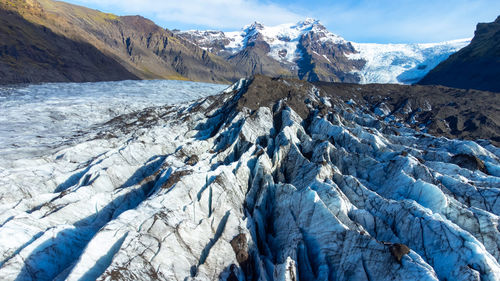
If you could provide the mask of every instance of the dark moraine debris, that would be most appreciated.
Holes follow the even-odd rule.
[[[463,154],[457,154],[452,157],[451,162],[463,168],[465,168],[473,171],[477,170],[481,171],[485,173],[488,173],[484,163],[482,160],[477,157],[473,155]]]
[[[187,159],[186,164],[192,166],[196,165],[197,162],[198,164],[199,158],[197,155],[193,155],[191,156],[190,156],[188,160]]]
[[[484,139],[490,141],[493,145],[500,146],[500,94],[486,91],[457,89],[440,86],[406,85],[386,84],[369,84],[363,85],[357,84],[317,82],[311,83],[294,79],[271,78],[261,75],[255,75],[246,87],[245,92],[237,102],[236,108],[240,110],[244,107],[254,111],[263,106],[273,108],[278,100],[282,100],[284,106],[290,107],[305,121],[310,114],[311,101],[309,95],[313,86],[317,89],[320,96],[330,98],[332,103],[351,101],[374,114],[380,105],[387,109],[388,115],[380,116],[381,121],[388,116],[396,118],[401,122],[413,128],[435,136],[440,136],[455,139],[464,139],[473,140]],[[316,110],[320,109],[320,105],[315,105]],[[327,114],[318,110],[319,114]]]
[[[170,175],[170,176],[167,181],[163,184],[162,188],[170,188],[179,181],[182,177],[192,174],[192,171],[188,170],[183,170],[181,171],[177,171]]]
[[[236,255],[237,261],[241,264],[247,261],[249,256],[248,253],[247,246],[247,242],[246,235],[242,233],[240,233],[235,237],[230,242],[233,249]]]
[[[390,251],[393,256],[398,262],[399,263],[401,263],[402,257],[410,252],[410,249],[406,245],[398,243],[395,243],[391,245],[390,244],[389,249]]]
[[[293,81],[293,85],[284,83],[281,79],[275,78],[271,78],[261,75],[255,75],[252,81],[248,86],[244,95],[238,101],[237,110],[245,107],[256,111],[259,107],[266,106],[272,108],[276,101],[284,99],[286,105],[292,108],[304,119],[308,117],[309,110],[304,102],[311,85],[307,82],[296,80],[289,80]]]
[[[332,98],[339,98],[345,101],[352,100],[358,106],[362,106],[374,113],[381,107],[387,108],[388,114],[380,116],[381,121],[388,116],[397,118],[402,122],[416,130],[420,130],[435,136],[440,136],[452,139],[461,139],[474,140],[483,139],[488,140],[496,146],[500,146],[500,98],[500,94],[492,92],[451,88],[440,86],[405,85],[387,84],[368,84],[364,85],[343,83],[335,83],[315,82],[313,84]]]
[[[253,271],[251,259],[248,250],[247,236],[243,233],[240,233],[232,239],[230,243],[236,256],[236,258],[243,271],[247,277],[251,277],[253,273]]]

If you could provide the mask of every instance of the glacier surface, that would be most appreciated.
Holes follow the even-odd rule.
[[[330,280],[500,280],[500,236],[498,224],[500,212],[500,151],[491,145],[434,137],[382,119],[362,106],[327,95],[310,84],[293,80],[273,80],[261,77],[253,80],[242,80],[218,95],[179,105],[157,106],[120,116],[96,128],[95,137],[62,148],[50,154],[14,160],[3,159],[0,176],[0,280]],[[467,154],[485,163],[486,171],[472,170],[452,163],[453,156]],[[263,99],[255,100],[255,95],[263,95]]]
[[[129,81],[86,83],[52,83],[6,86],[0,86],[0,141],[0,157],[13,159],[41,153],[52,147],[59,147],[62,143],[70,141],[78,135],[82,135],[93,125],[110,120],[114,117],[153,106],[179,103],[218,93],[228,86],[222,85],[191,82],[156,80],[144,80],[140,81]]]

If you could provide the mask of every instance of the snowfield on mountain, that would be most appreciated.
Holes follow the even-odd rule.
[[[389,83],[412,84],[417,82],[441,62],[470,43],[470,38],[437,43],[411,44],[379,44],[351,42],[329,31],[316,19],[307,19],[293,24],[283,24],[275,26],[266,26],[257,22],[244,27],[241,31],[232,32],[191,30],[177,32],[176,34],[190,41],[209,52],[226,57],[230,60],[239,54],[246,53],[243,57],[247,59],[247,52],[257,47],[263,49],[263,56],[267,56],[291,73],[266,73],[272,76],[279,75],[283,76],[296,75],[301,79],[312,81],[322,81],[372,83]],[[315,74],[308,77],[309,71]],[[265,64],[261,73],[265,73]]]
[[[351,99],[306,82],[257,76],[252,79],[241,80],[220,94],[180,104],[150,107],[115,117],[108,122],[97,124],[72,144],[38,157],[2,161],[0,173],[0,280],[350,280],[499,280],[500,150],[488,140],[470,141],[438,137],[416,130],[409,122],[413,110],[399,111],[390,109],[389,102],[374,109],[356,97],[356,85],[350,85]],[[420,112],[432,109],[419,106]]]

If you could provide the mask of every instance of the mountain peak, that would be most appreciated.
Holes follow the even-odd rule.
[[[264,25],[261,23],[257,21],[254,21],[253,23],[244,27],[244,30],[248,32],[249,31],[258,30],[262,30],[264,29]]]
[[[255,21],[252,23],[245,26],[244,25],[243,31],[247,32],[248,33],[252,31],[262,31],[265,29],[283,28],[284,27],[288,28],[301,30],[305,30],[309,28],[318,28],[322,30],[326,30],[326,28],[319,20],[312,18],[307,18],[304,20],[296,22],[298,23],[292,24],[294,23],[275,25],[277,26],[267,26],[261,23],[262,22]]]
[[[312,18],[306,18],[304,21],[300,21],[296,24],[299,26],[306,26],[310,25],[313,26],[318,25],[322,25],[320,21],[316,19]]]

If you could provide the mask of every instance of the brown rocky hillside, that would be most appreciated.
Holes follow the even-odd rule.
[[[53,32],[48,28],[28,21],[15,12],[1,9],[0,14],[0,83],[56,82],[61,81],[73,81],[77,82],[90,81],[134,79],[139,78],[130,72],[113,58],[104,54],[94,46],[88,43],[72,40]]]
[[[130,79],[181,79],[223,83],[231,82],[244,75],[220,58],[175,35],[171,32],[158,26],[151,21],[139,16],[129,16],[121,17],[66,3],[49,0],[0,0],[1,18],[0,36],[5,39],[0,42],[0,70],[5,74],[0,79],[1,83],[52,81],[88,81]]]
[[[427,74],[418,84],[436,84],[459,88],[487,90],[496,92],[500,92],[500,15],[494,22],[488,23],[479,23],[476,28],[475,35],[469,46],[466,47],[452,55]]]

